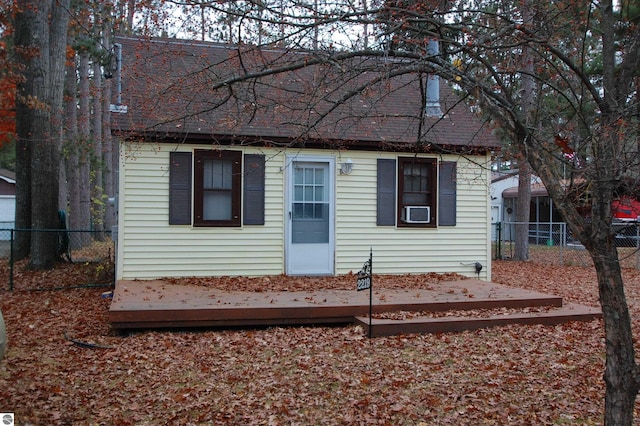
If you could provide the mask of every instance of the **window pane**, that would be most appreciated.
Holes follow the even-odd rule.
[[[402,199],[403,205],[428,205],[429,201],[428,194],[420,193],[408,193],[404,192]]]
[[[293,217],[298,219],[303,218],[303,204],[301,203],[294,203],[293,206]]]
[[[300,167],[296,167],[294,170],[294,184],[298,185],[304,183],[304,174],[303,176],[304,169]]]
[[[315,178],[314,183],[320,185],[322,185],[324,182],[324,170],[320,168],[316,168],[315,171]]]
[[[305,186],[304,196],[304,200],[307,201],[312,201],[314,200],[313,195],[313,186]]]
[[[232,216],[232,195],[230,191],[205,191],[203,195],[203,220],[231,220]]]
[[[429,176],[428,165],[424,164],[407,164],[404,168],[404,187],[405,191],[422,192],[427,191]]]
[[[205,160],[204,166],[203,189],[231,189],[232,185],[232,161],[228,160]]]
[[[412,165],[407,165],[404,167],[403,184],[405,191],[412,191],[413,189],[413,183],[414,179],[413,178]]]
[[[303,195],[303,189],[304,187],[300,185],[296,185],[295,187],[294,185],[294,201],[302,201],[304,200]]]
[[[328,204],[315,204],[315,209],[322,209],[319,213],[320,217],[315,219],[308,218],[304,220],[297,220],[292,222],[292,243],[329,243],[329,223]]]
[[[307,184],[313,184],[314,182],[314,169],[310,168],[306,168],[305,171],[305,179],[304,183]]]
[[[309,203],[305,203],[307,204],[304,204],[304,218],[313,218],[313,204]]]

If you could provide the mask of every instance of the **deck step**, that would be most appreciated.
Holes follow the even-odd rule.
[[[369,333],[370,323],[369,317],[361,316],[355,317],[355,323],[363,327],[367,336],[374,337],[379,337],[403,334],[419,334],[457,332],[515,324],[532,324],[555,325],[572,321],[590,321],[602,316],[600,309],[576,304],[564,303],[563,306],[540,312],[521,312],[493,315],[485,317],[463,316],[425,317],[417,317],[405,319],[380,319],[372,318],[371,323],[371,333]]]

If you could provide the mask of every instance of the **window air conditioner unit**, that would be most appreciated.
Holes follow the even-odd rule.
[[[403,221],[406,223],[430,223],[430,206],[405,206],[404,209]]]

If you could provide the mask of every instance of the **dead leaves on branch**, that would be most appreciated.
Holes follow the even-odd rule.
[[[62,291],[0,292],[0,303],[9,331],[9,349],[0,366],[0,398],[3,410],[15,412],[18,424],[274,424],[400,424],[601,424],[602,416],[604,346],[601,321],[579,322],[555,326],[511,326],[453,334],[398,336],[368,340],[359,327],[303,327],[256,329],[159,331],[135,333],[125,336],[113,335],[106,320],[109,301],[101,298],[102,289],[79,289]],[[496,262],[493,271],[494,281],[562,295],[569,301],[597,305],[595,276],[590,269],[551,267],[532,263]],[[640,272],[624,271],[631,309],[640,309]],[[310,283],[303,279],[287,280],[271,277],[269,290],[297,290]],[[220,279],[216,285],[231,289],[250,289],[269,280]],[[407,275],[396,281],[402,285],[437,285],[437,279]],[[84,348],[64,338],[65,333],[73,339],[111,349]],[[328,278],[336,288],[355,286],[353,277],[345,277],[348,283]],[[326,280],[311,283],[316,288]]]

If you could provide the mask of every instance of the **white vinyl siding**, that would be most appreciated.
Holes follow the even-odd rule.
[[[353,160],[353,171],[347,175],[335,174],[335,274],[357,272],[373,249],[373,270],[375,274],[440,273],[455,272],[475,277],[474,263],[479,262],[484,266],[480,278],[490,279],[489,170],[487,156],[465,157],[454,155],[430,156],[441,161],[457,161],[457,220],[455,226],[439,226],[435,228],[407,228],[376,225],[376,182],[378,158],[395,159],[413,154],[384,152],[303,150],[287,151],[282,149],[225,147],[266,156],[265,173],[265,224],[223,228],[205,228],[186,225],[168,225],[169,149],[165,145],[137,144],[135,152],[121,154],[117,279],[146,279],[180,276],[247,276],[278,275],[284,273],[285,257],[284,243],[286,154],[335,156],[336,171],[347,158]],[[200,147],[193,145],[179,145],[179,150],[189,152]]]

